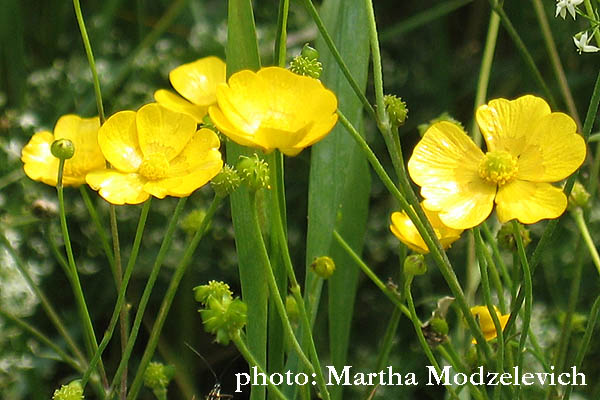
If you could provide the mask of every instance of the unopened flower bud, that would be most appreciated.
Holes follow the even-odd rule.
[[[511,223],[503,224],[497,234],[497,240],[500,247],[510,251],[515,251],[517,248],[516,243],[514,237],[514,229]],[[522,238],[524,247],[526,247],[531,241],[529,230],[525,227],[521,226],[519,230]]]
[[[442,335],[447,335],[449,330],[448,324],[446,320],[441,318],[433,318],[430,322],[430,324],[432,328],[437,334]]]
[[[193,289],[194,291],[195,300],[206,306],[210,298],[215,298],[219,300],[223,300],[221,299],[226,298],[232,299],[233,293],[230,289],[229,285],[223,282],[211,280],[205,285],[198,286]]]
[[[174,376],[175,370],[173,366],[167,366],[158,362],[150,362],[144,373],[144,385],[150,389],[153,390],[157,398],[164,397],[166,398],[166,389],[169,383]]]
[[[396,127],[403,125],[405,122],[407,117],[408,111],[406,104],[402,99],[394,95],[385,95],[383,100],[384,102],[385,109],[392,125]]]
[[[322,63],[318,61],[319,55],[318,51],[306,44],[303,49],[300,55],[294,57],[290,64],[290,70],[295,73],[299,75],[308,76],[312,78],[318,79],[323,71]]]
[[[226,164],[222,169],[211,181],[211,186],[215,192],[216,195],[220,197],[225,197],[230,194],[234,192],[239,187],[241,183],[241,179],[236,169]]]
[[[267,163],[255,154],[250,157],[241,156],[236,168],[237,168],[242,183],[246,184],[251,191],[257,191],[263,188],[270,188],[269,167]]]
[[[328,279],[335,271],[335,265],[334,260],[327,256],[322,256],[314,259],[310,266],[315,273],[320,277],[324,279]]]
[[[300,315],[297,303],[295,299],[292,295],[288,295],[286,298],[286,303],[285,303],[287,315],[292,323],[296,323],[299,321],[299,317]]]
[[[51,152],[53,156],[57,158],[62,160],[66,160],[72,158],[75,152],[75,148],[71,140],[67,139],[58,139],[53,142],[51,146]]]
[[[589,203],[590,195],[585,188],[580,182],[576,181],[569,196],[568,201],[568,206],[569,210],[571,210],[579,207],[582,208],[587,208]]]
[[[53,395],[52,400],[79,400],[84,399],[83,393],[83,389],[79,380],[71,381],[68,385],[63,385],[58,389],[56,389]]]
[[[247,305],[238,298],[234,299],[224,296],[221,300],[214,297],[209,297],[206,304],[206,308],[200,311],[204,326],[206,331],[216,335],[216,341],[221,344],[225,345],[229,344],[230,340],[237,335],[241,329],[245,326],[247,319]]]
[[[404,263],[404,274],[410,276],[424,275],[427,271],[427,267],[424,258],[423,254],[414,254],[405,258]]]

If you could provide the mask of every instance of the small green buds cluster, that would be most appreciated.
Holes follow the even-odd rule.
[[[307,44],[305,44],[300,55],[294,57],[290,64],[290,70],[295,73],[299,75],[306,76],[317,79],[319,78],[323,70],[322,63],[318,61],[319,55],[318,51]]]
[[[269,166],[265,161],[259,158],[256,152],[252,157],[241,156],[236,168],[237,168],[242,183],[244,183],[250,190],[255,192],[263,188],[270,189]]]
[[[220,197],[225,197],[230,194],[234,192],[239,187],[241,183],[241,179],[236,169],[229,165],[225,165],[222,169],[211,181],[211,186],[215,192],[216,195]]]
[[[423,136],[429,127],[438,122],[446,121],[454,124],[464,130],[463,125],[457,120],[452,117],[448,112],[444,112],[439,116],[425,123],[418,125],[418,130],[421,137]]]
[[[576,208],[587,208],[589,204],[590,195],[585,188],[580,182],[576,181],[570,194],[568,200],[568,207],[570,211]]]
[[[390,122],[394,127],[398,127],[404,124],[407,118],[408,110],[405,102],[400,98],[394,95],[385,95],[383,100],[384,102],[385,110],[390,120]]]
[[[210,281],[208,285],[204,285],[194,288],[195,294],[195,299],[202,304],[205,308],[200,310],[201,315],[205,329],[208,332],[216,335],[216,341],[221,344],[226,345],[235,337],[239,335],[239,331],[244,327],[247,321],[247,305],[238,298],[233,298],[228,285],[222,282]]]
[[[65,160],[69,159],[73,157],[75,152],[75,147],[71,140],[67,139],[58,139],[53,142],[50,149],[53,156],[61,160]]]
[[[322,256],[314,259],[310,266],[313,271],[320,277],[324,279],[328,279],[335,271],[335,262],[330,257],[326,256]]]
[[[84,399],[83,393],[83,389],[79,380],[71,381],[68,385],[63,385],[58,389],[56,389],[53,395],[52,400],[79,400]]]
[[[172,366],[167,366],[158,362],[150,362],[144,373],[144,385],[153,391],[155,397],[159,400],[167,400],[167,387],[174,375],[176,369]]]
[[[424,258],[423,254],[414,254],[405,258],[403,268],[404,274],[407,276],[413,276],[422,275],[427,272],[427,267]]]
[[[497,240],[500,247],[510,251],[515,251],[517,247],[514,237],[514,229],[512,223],[506,223],[508,224],[503,224],[497,234]],[[519,230],[522,238],[524,247],[527,247],[531,240],[529,230],[522,225]]]

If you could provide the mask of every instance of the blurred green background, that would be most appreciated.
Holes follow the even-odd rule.
[[[54,0],[1,0],[0,5],[0,225],[77,338],[82,339],[68,283],[48,248],[48,235],[61,243],[57,219],[40,218],[31,206],[38,200],[56,203],[55,189],[24,177],[19,157],[21,149],[35,131],[52,128],[61,114],[95,115],[95,103],[89,71],[71,2]],[[418,126],[446,112],[469,128],[473,114],[475,92],[490,12],[488,1],[413,1],[379,0],[374,2],[381,44],[386,92],[400,96],[408,103],[409,118],[401,133],[406,156],[419,138]],[[135,109],[152,100],[153,90],[169,87],[168,72],[176,66],[208,55],[225,56],[227,2],[220,0],[88,0],[82,6],[97,63],[107,116],[122,109]],[[179,367],[177,380],[170,388],[170,398],[201,398],[215,383],[205,364],[185,346],[186,341],[204,355],[218,375],[223,372],[224,393],[233,393],[233,373],[245,370],[242,360],[223,371],[237,353],[235,349],[212,344],[212,338],[204,333],[191,289],[211,279],[224,280],[239,294],[236,253],[228,207],[224,206],[214,220],[208,237],[201,243],[166,324],[156,358]],[[54,360],[48,350],[13,325],[0,319],[0,399],[48,399],[56,387],[78,377],[67,366]],[[559,334],[561,316],[566,307],[577,245],[575,225],[565,214],[541,267],[534,277],[534,303],[533,328],[545,349],[553,349]],[[107,326],[116,295],[108,265],[77,189],[67,189],[67,212],[85,293],[98,334]],[[372,371],[379,345],[393,307],[365,277],[360,278],[348,363],[363,371]],[[584,118],[599,64],[597,55],[577,55],[571,36],[586,27],[584,20],[554,18],[555,1],[546,0],[545,9],[580,117]],[[399,276],[398,240],[389,233],[389,216],[396,206],[381,184],[374,178],[364,258],[383,280]],[[308,177],[310,154],[308,150],[297,157],[285,159],[290,245],[296,266],[304,265]],[[514,98],[526,93],[542,94],[505,31],[500,29],[487,98],[501,97]],[[21,316],[59,343],[63,344],[14,267],[14,259],[0,246],[0,307]],[[505,9],[559,103],[559,110],[565,110],[531,2],[507,2]],[[141,294],[165,226],[176,204],[172,198],[153,202],[138,264],[127,295],[133,310]],[[188,232],[196,226],[195,213],[207,206],[212,194],[208,187],[193,194],[147,310],[145,326],[151,325],[175,263],[180,260]],[[407,320],[402,321],[390,362],[401,372],[417,372],[419,381],[425,379],[427,361]],[[254,1],[259,46],[263,65],[272,64],[278,1]],[[306,42],[314,43],[318,32],[299,1],[290,2],[288,57],[295,56]],[[438,298],[451,294],[437,270],[431,267],[429,273],[413,283],[420,319],[427,319]],[[600,286],[592,264],[586,262],[579,306],[574,343],[581,339],[586,317]],[[442,398],[442,388],[418,387],[378,387],[378,397],[434,399]],[[120,235],[126,261],[141,207],[125,206],[118,208]],[[600,387],[593,377],[600,376],[597,360],[600,355],[600,342],[594,340],[584,366],[590,385],[579,389],[584,398],[599,398]],[[463,287],[466,281],[465,265],[468,234],[449,251]],[[366,121],[367,138],[386,166],[390,166],[383,143],[372,121]],[[316,332],[326,359],[326,314],[319,314]],[[117,344],[106,351],[106,368],[115,368],[120,358]],[[371,388],[351,388],[347,398],[366,398]],[[594,203],[590,224],[593,233],[598,233],[598,207]],[[99,197],[96,201],[104,221],[108,221],[108,206]],[[137,345],[131,362],[135,367],[144,347]],[[532,227],[532,237],[536,242],[544,223]],[[451,313],[451,332],[462,323]],[[445,8],[449,11],[433,19],[423,18]],[[140,345],[147,339],[147,331],[142,330]],[[369,84],[367,97],[374,99]],[[537,398],[538,392],[532,391],[529,398]],[[140,398],[152,398],[146,391]]]

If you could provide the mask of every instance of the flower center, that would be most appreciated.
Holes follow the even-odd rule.
[[[159,180],[165,178],[167,175],[167,171],[169,167],[169,163],[167,159],[164,154],[160,153],[153,153],[144,157],[144,158],[138,170],[139,175],[140,175],[148,180]]]
[[[479,165],[479,176],[487,182],[493,183],[501,186],[511,181],[518,171],[517,164],[517,160],[508,152],[500,150],[498,151],[487,152]]]

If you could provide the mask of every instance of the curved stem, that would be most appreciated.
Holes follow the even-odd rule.
[[[578,207],[572,212],[573,217],[580,232],[581,233],[589,253],[596,268],[600,275],[600,256],[588,229],[586,222],[585,222],[583,210]]]
[[[165,321],[182,278],[185,273],[194,253],[222,199],[221,197],[215,196],[200,226],[186,249],[182,258],[176,268],[162,302],[155,322],[149,337],[148,342],[130,389],[127,399],[132,400],[136,398],[143,383],[143,377],[146,369],[153,356]],[[138,314],[144,314],[138,311]],[[113,378],[113,386],[115,381]],[[128,345],[131,340],[131,336]]]

